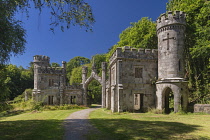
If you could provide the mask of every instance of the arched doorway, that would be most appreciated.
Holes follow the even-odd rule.
[[[87,102],[89,105],[94,104],[101,104],[102,94],[102,87],[101,85],[97,80],[93,79],[87,86]]]
[[[164,107],[165,113],[169,114],[169,113],[174,111],[174,95],[171,89],[172,88],[167,87],[164,91],[164,95],[163,93],[164,97],[163,95],[164,99],[163,97],[164,101],[163,99],[164,103]]]

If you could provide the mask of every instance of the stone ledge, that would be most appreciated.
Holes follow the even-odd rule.
[[[194,113],[197,113],[201,112],[210,114],[210,104],[195,104],[194,107]]]
[[[180,83],[181,82],[182,83],[189,82],[184,80],[186,79],[182,78],[176,77],[178,78],[163,78],[157,81],[156,84],[167,83]]]

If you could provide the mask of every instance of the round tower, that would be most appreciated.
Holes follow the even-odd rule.
[[[157,20],[157,25],[158,47],[158,80],[156,84],[157,90],[156,94],[157,96],[157,108],[159,109],[170,110],[169,105],[169,98],[172,94],[174,97],[174,112],[177,112],[181,106],[185,109],[186,109],[187,103],[187,83],[184,79],[185,71],[184,48],[184,46],[186,23],[185,17],[186,17],[185,13],[181,11],[177,11],[173,12],[169,11],[168,13],[164,14],[161,15]]]
[[[186,23],[185,18],[185,13],[184,13],[180,11],[176,11],[175,13],[171,12],[168,12],[168,14],[163,14],[158,18],[157,23],[158,46],[158,77],[159,79],[170,78],[183,78],[185,73],[184,62],[184,44]]]

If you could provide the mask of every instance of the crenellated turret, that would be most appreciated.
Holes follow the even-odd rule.
[[[170,25],[170,28],[176,28],[172,26],[175,25],[185,25],[186,23],[186,19],[185,21],[186,15],[184,12],[180,11],[176,11],[174,12],[170,11],[166,14],[161,14],[161,15],[157,20],[157,31],[162,30],[160,29]]]
[[[48,67],[50,64],[50,58],[48,56],[40,55],[35,55],[34,58],[34,65],[40,67],[45,66],[43,67]]]
[[[156,90],[157,100],[157,109],[163,109],[166,111],[164,112],[169,112],[169,94],[173,93],[174,97],[174,112],[178,112],[182,101],[182,106],[184,110],[186,110],[187,104],[187,93],[186,86],[187,88],[187,83],[184,78],[185,72],[185,56],[184,58],[185,36],[186,23],[185,18],[186,16],[184,12],[179,11],[171,12],[171,11],[166,14],[162,14],[157,20],[157,25],[158,47],[158,80],[156,83],[157,92]],[[183,99],[181,102],[181,95]]]
[[[186,23],[185,18],[186,16],[184,12],[179,11],[171,12],[171,11],[166,14],[162,14],[157,20],[157,25],[158,45],[158,71],[159,79],[166,78],[184,77],[184,70],[185,66],[184,61],[184,43]]]

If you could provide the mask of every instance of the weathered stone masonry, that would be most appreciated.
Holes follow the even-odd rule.
[[[110,59],[109,74],[110,79],[109,84],[110,88],[107,92],[107,96],[112,98],[108,98],[106,107],[110,109],[114,112],[131,111],[142,109],[147,109],[148,107],[153,108],[155,107],[155,84],[151,82],[154,81],[157,76],[157,50],[143,49],[138,50],[133,48],[127,47],[121,48],[117,48],[116,50]]]
[[[151,108],[155,108],[169,112],[169,97],[172,93],[174,97],[174,112],[178,112],[180,108],[187,110],[188,98],[188,93],[187,82],[184,78],[185,72],[184,43],[186,23],[185,20],[185,14],[177,10],[175,13],[169,12],[160,16],[157,21],[158,50],[154,49],[137,49],[126,46],[122,48],[117,48],[110,58],[108,70],[104,61],[102,64],[102,77],[99,77],[93,64],[92,71],[90,77],[87,77],[87,67],[82,67],[82,85],[72,86],[66,84],[66,64],[64,61],[61,68],[53,68],[49,67],[49,57],[45,56],[40,56],[38,55],[34,57],[34,84],[33,97],[38,101],[42,101],[46,104],[80,104],[87,105],[87,88],[89,83],[95,78],[102,86],[102,106],[112,110],[112,112],[132,111],[139,110],[145,111]],[[108,72],[109,78],[106,80],[106,74]]]
[[[43,102],[44,104],[53,105],[58,104],[56,105],[63,104],[80,104],[78,105],[84,104],[83,91],[83,89],[81,85],[70,85],[66,84],[66,63],[64,60],[62,63],[62,67],[56,68],[49,67],[50,65],[50,58],[46,56],[45,56],[38,55],[34,56],[34,83],[33,96],[34,100]]]

